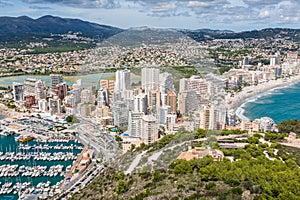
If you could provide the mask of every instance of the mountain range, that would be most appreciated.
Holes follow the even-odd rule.
[[[123,31],[122,29],[114,27],[92,23],[84,21],[77,19],[73,19],[63,18],[47,15],[37,19],[33,19],[26,16],[16,17],[0,17],[0,40],[4,40],[12,38],[22,38],[30,36],[43,37],[48,36],[51,34],[61,34],[66,33],[70,31],[75,32],[81,32],[85,36],[99,40],[103,40]]]
[[[146,27],[136,28],[132,28],[125,30],[120,28],[88,22],[77,19],[62,18],[48,15],[35,19],[26,16],[14,17],[0,17],[0,42],[17,41],[25,40],[29,38],[37,38],[48,37],[52,34],[62,34],[70,32],[79,32],[84,36],[100,41],[108,40],[109,42],[116,41],[122,45],[128,45],[140,43],[150,42],[154,39],[156,44],[157,41],[170,42],[174,41],[175,37],[185,35],[197,41],[202,41],[216,39],[240,39],[255,38],[259,39],[278,38],[284,38],[296,41],[300,41],[300,29],[274,28],[270,28],[266,29],[240,32],[235,32],[228,30],[221,30],[201,29],[195,30],[181,29],[153,29]],[[134,40],[137,40],[141,42],[135,42]],[[123,43],[119,41],[123,39]]]

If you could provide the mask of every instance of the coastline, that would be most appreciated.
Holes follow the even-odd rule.
[[[238,93],[236,93],[234,97],[228,97],[228,108],[234,110],[238,118],[242,120],[249,120],[247,117],[243,115],[244,111],[244,106],[250,101],[254,101],[262,95],[268,91],[276,89],[293,85],[299,82],[300,82],[300,75],[296,75],[285,79],[282,79],[272,80],[265,83],[254,86],[248,86],[242,89],[242,91]]]

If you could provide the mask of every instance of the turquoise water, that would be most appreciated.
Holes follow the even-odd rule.
[[[55,177],[21,177],[20,175],[16,177],[0,177],[0,181],[3,185],[6,182],[13,182],[14,185],[17,182],[31,182],[34,186],[41,182],[45,182],[50,181],[52,186],[53,185],[65,178],[59,175]],[[67,166],[72,165],[73,161],[72,160],[62,161],[41,161],[35,160],[29,159],[31,160],[21,161],[15,161],[11,162],[11,161],[0,160],[0,165],[8,164],[13,165],[18,164],[19,166],[23,165],[30,166],[38,166],[36,165],[47,166],[49,170],[50,165],[51,166],[60,164],[64,166],[63,172],[64,171],[65,171]],[[28,153],[36,151],[34,150],[19,150],[19,142],[15,142],[15,136],[0,136],[0,151],[3,152],[17,152]],[[62,150],[50,149],[48,150],[39,150],[39,152],[52,152],[50,153],[59,152],[72,152],[75,154],[79,154],[81,150]],[[62,144],[65,146],[71,145],[72,144],[81,145],[81,144],[73,142],[63,143],[48,143],[49,146],[54,146],[58,144]],[[26,144],[30,145],[39,144],[43,145],[47,143],[38,143],[34,141],[31,141]],[[0,199],[2,199],[6,196],[12,196],[14,195],[9,195],[0,195]],[[17,199],[17,196],[14,196],[14,199]]]
[[[272,118],[276,123],[280,123],[283,120],[296,119],[300,119],[300,83],[296,83],[296,84],[281,88],[271,90],[249,100],[243,107],[244,111],[243,115],[251,120],[262,117],[267,116]]]

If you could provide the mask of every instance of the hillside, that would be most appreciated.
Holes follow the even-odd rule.
[[[127,30],[113,36],[104,41],[103,45],[115,45],[127,47],[130,46],[153,45],[157,45],[178,43],[182,41],[183,40],[193,40],[182,33],[178,31],[170,29],[157,29],[145,27],[141,27],[139,28],[131,28]]]
[[[72,195],[71,199],[77,200],[82,199],[90,200],[95,199],[172,199],[176,200],[183,199],[189,200],[198,199],[237,199],[299,199],[299,175],[300,171],[298,158],[299,154],[298,149],[283,146],[275,143],[281,134],[276,134],[272,140],[274,143],[269,146],[265,143],[259,142],[259,138],[262,139],[262,135],[256,134],[244,141],[250,143],[243,149],[221,149],[225,156],[232,157],[233,160],[225,159],[219,162],[215,161],[210,157],[205,157],[201,159],[193,159],[189,161],[181,160],[175,160],[180,152],[184,151],[186,142],[194,138],[201,138],[208,134],[202,130],[198,130],[193,133],[182,132],[175,135],[170,135],[158,142],[152,145],[134,149],[122,156],[124,158],[118,161],[115,166],[109,167],[105,170],[87,187]],[[131,160],[135,160],[138,154],[142,155],[137,167],[134,171],[123,170]],[[219,134],[226,135],[229,133],[244,137],[242,132],[223,131]],[[193,144],[204,146],[205,142],[198,144]],[[218,148],[216,143],[214,148]]]
[[[198,42],[201,41],[216,39],[251,39],[249,38],[258,39],[286,39],[298,42],[300,41],[300,29],[278,28],[267,28],[269,29],[255,30],[239,32],[226,31],[214,30],[205,29],[193,30],[182,30],[180,31]]]
[[[33,19],[26,16],[16,17],[0,17],[0,41],[17,40],[21,40],[28,39],[36,37],[47,37],[53,34],[62,34],[70,32],[81,32],[83,36],[93,38],[99,40],[103,40],[123,31],[123,30],[118,28],[89,22],[76,19],[72,19],[56,17],[48,15],[37,19]]]

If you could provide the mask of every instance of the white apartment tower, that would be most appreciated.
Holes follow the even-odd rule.
[[[129,113],[128,126],[128,130],[131,135],[131,136],[136,137],[141,137],[141,124],[142,118],[144,115],[144,113],[142,112],[138,112],[130,111]]]
[[[274,66],[279,65],[279,57],[280,56],[274,55],[270,57],[270,66]]]
[[[50,74],[51,83],[50,84],[51,91],[54,93],[56,88],[56,85],[63,82],[63,78],[62,75],[58,74]]]
[[[97,101],[97,105],[100,106],[107,106],[108,104],[109,97],[108,96],[108,92],[107,88],[100,88],[98,91]]]
[[[147,113],[148,103],[147,98],[147,94],[143,93],[141,93],[137,95],[134,98],[134,111],[137,112],[142,112],[146,114]]]
[[[47,96],[45,82],[41,80],[38,80],[36,83],[36,98],[37,100],[42,99],[46,99],[46,94]]]
[[[142,89],[144,89],[146,93],[147,92],[151,90],[159,90],[159,69],[153,68],[143,68],[142,71]]]
[[[159,88],[160,92],[164,94],[168,92],[167,91],[171,90],[174,91],[174,88],[173,77],[170,73],[166,72],[159,74]]]
[[[38,80],[34,78],[26,78],[24,82],[24,96],[31,95],[35,96],[36,94],[36,85]]]
[[[128,124],[128,109],[126,103],[122,101],[118,101],[113,103],[112,108],[113,121],[114,125],[121,126],[127,126]]]
[[[87,89],[85,89],[81,91],[80,100],[81,98],[81,103],[87,103],[85,104],[89,103],[93,104],[95,100],[94,96],[91,90]]]
[[[127,70],[120,70],[116,71],[116,79],[114,88],[114,92],[117,93],[121,93],[122,98],[123,97],[126,90],[130,90],[131,88],[130,71],[130,70],[125,69]]]
[[[187,115],[191,112],[197,109],[199,105],[199,101],[195,91],[193,90],[190,90],[186,91],[179,93],[178,98],[178,110],[179,110],[181,114]]]

